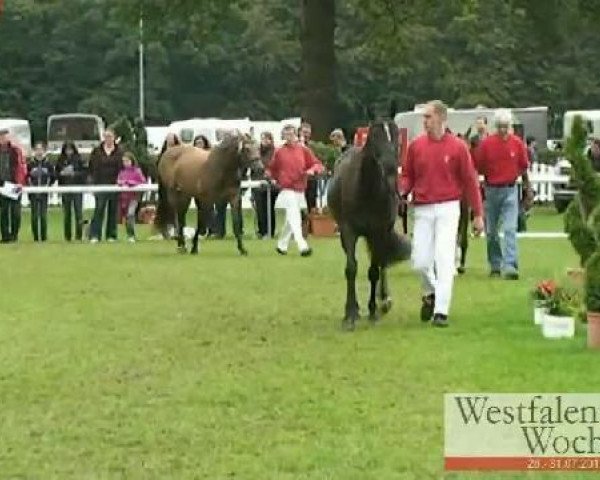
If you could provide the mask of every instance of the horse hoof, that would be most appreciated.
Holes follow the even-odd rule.
[[[356,327],[355,322],[354,320],[350,319],[344,319],[344,321],[342,323],[342,329],[349,332],[352,331],[354,331]]]
[[[240,255],[244,256],[248,256],[248,251],[244,249],[239,251]]]
[[[185,246],[178,246],[177,248],[177,252],[181,254],[186,254],[187,252],[187,250]]]
[[[465,273],[466,269],[464,266],[460,266],[457,268],[457,272],[462,275],[463,274]]]
[[[198,253],[198,249],[192,249],[190,252],[191,255],[197,255]]]
[[[386,314],[391,310],[392,306],[392,299],[389,297],[382,301],[381,306],[381,312],[384,314]]]
[[[369,314],[369,321],[374,324],[378,322],[380,318],[379,313],[376,311],[375,311]]]

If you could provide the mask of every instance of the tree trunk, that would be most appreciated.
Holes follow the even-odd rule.
[[[337,101],[337,92],[335,78],[335,57],[334,42],[335,20],[335,0],[301,0],[301,30],[300,37],[302,54],[301,63],[302,76],[301,83],[301,112],[302,118],[312,124],[312,137],[316,140],[325,140],[334,126],[335,112]]]

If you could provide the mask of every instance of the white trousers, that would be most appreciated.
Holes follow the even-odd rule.
[[[277,207],[285,209],[285,222],[278,241],[278,248],[283,251],[287,251],[291,238],[293,237],[301,253],[309,248],[307,243],[302,234],[302,230],[301,207],[305,204],[304,193],[287,190],[283,190],[278,194]]]
[[[414,220],[412,254],[412,265],[414,270],[419,271],[422,277],[422,287],[424,295],[435,294],[435,300],[434,313],[448,315],[452,294],[453,283],[456,270],[455,263],[455,253],[457,238],[457,232],[460,213],[459,200],[427,205],[418,205],[414,207]]]

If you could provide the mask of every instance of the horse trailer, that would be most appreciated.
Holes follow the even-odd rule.
[[[515,122],[514,127],[515,132],[523,138],[533,136],[540,145],[546,145],[548,133],[548,107],[525,107],[523,108],[511,108]],[[470,109],[448,109],[448,115],[447,126],[453,133],[465,135],[470,129],[470,135],[475,134],[475,125],[477,118],[482,117],[486,118],[489,130],[494,131],[494,118],[496,109],[482,107]],[[423,132],[423,113],[424,105],[417,105],[413,111],[398,113],[395,117],[395,121],[400,128],[407,128],[409,142]]]

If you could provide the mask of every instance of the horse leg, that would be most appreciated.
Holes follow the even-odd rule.
[[[190,253],[193,254],[198,254],[198,248],[200,232],[206,230],[206,226],[204,220],[204,214],[203,207],[201,201],[197,198],[194,199],[197,210],[197,224],[192,243],[192,247]]]
[[[238,252],[242,255],[248,255],[248,251],[244,248],[242,237],[242,219],[241,204],[239,196],[239,192],[236,196],[229,200],[231,206],[231,210],[233,225],[234,234],[236,239]]]
[[[185,242],[184,230],[186,221],[186,216],[188,207],[189,199],[187,203],[182,202],[181,199],[178,203],[177,210],[176,224],[177,232],[177,239],[178,249],[179,253],[187,253]]]
[[[368,272],[368,276],[370,284],[370,294],[368,306],[369,310],[369,318],[371,322],[376,322],[379,318],[377,310],[376,300],[377,284],[379,280],[380,274],[380,270],[378,265],[372,260]]]
[[[347,330],[354,330],[355,324],[359,317],[359,306],[356,297],[356,287],[355,283],[357,271],[357,262],[355,254],[357,238],[355,234],[342,226],[340,234],[342,245],[345,252],[347,260],[346,264],[345,273],[347,285],[347,296],[345,308],[345,315],[343,323],[343,327]]]
[[[407,203],[403,202],[400,205],[400,214],[402,222],[402,227],[404,235],[408,235],[408,207]]]
[[[380,287],[381,313],[386,314],[391,310],[392,304],[392,300],[390,296],[389,297],[387,278],[387,269],[383,265],[380,269]]]

